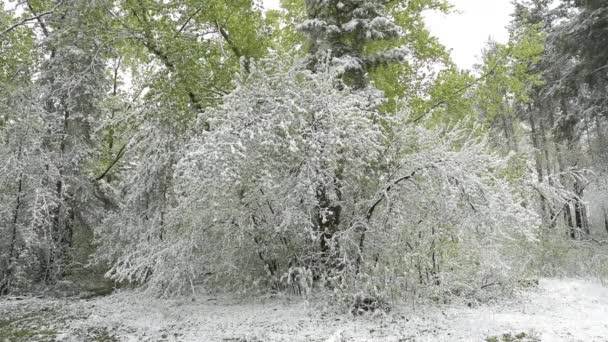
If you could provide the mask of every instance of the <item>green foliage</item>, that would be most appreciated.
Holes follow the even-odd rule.
[[[545,37],[542,24],[527,22],[525,18],[511,29],[509,41],[506,45],[490,42],[483,56],[483,64],[478,68],[483,79],[473,93],[474,105],[479,110],[480,120],[488,130],[502,132],[508,150],[518,150],[518,143],[521,139],[522,132],[520,124],[521,120],[520,115],[532,102],[532,96],[536,88],[543,84],[541,70],[538,68],[545,50]],[[500,141],[495,141],[497,145],[501,145]]]
[[[387,49],[401,47],[411,51],[412,55],[405,63],[398,64],[382,65],[371,71],[371,83],[386,94],[387,100],[383,106],[384,111],[393,112],[401,108],[413,108],[416,113],[417,103],[421,102],[428,106],[422,94],[429,94],[429,88],[433,83],[432,69],[440,65],[450,65],[449,54],[445,47],[438,42],[437,38],[431,35],[425,25],[423,12],[433,10],[448,13],[450,9],[448,2],[441,0],[417,0],[404,3],[399,1],[391,1],[387,7],[391,15],[404,34],[399,39],[388,41],[378,41],[370,43],[366,48],[366,53],[370,54]]]
[[[386,14],[400,30],[400,35],[386,35],[381,39],[365,39],[363,35],[355,31],[343,33],[329,39],[329,47],[339,56],[345,51],[367,57],[378,55],[394,49],[401,49],[409,52],[406,63],[378,63],[367,69],[371,83],[386,94],[387,100],[382,106],[383,111],[393,112],[420,98],[430,84],[429,75],[422,72],[439,64],[449,64],[448,52],[429,32],[425,25],[423,15],[424,11],[434,10],[446,12],[451,8],[444,0],[417,0],[408,2],[392,1],[386,2]],[[297,31],[296,26],[311,17],[332,21],[331,16],[336,15],[336,24],[343,24],[351,18],[334,9],[332,4],[328,5],[328,13],[320,12],[316,9],[307,11],[304,0],[283,0],[280,5],[285,9],[280,12],[272,12],[269,16],[275,24],[275,41],[281,45],[273,49],[280,51],[294,51],[299,54],[316,51],[318,43],[313,42]]]
[[[18,85],[28,84],[31,81],[27,78],[31,75],[33,65],[36,63],[36,54],[33,53],[35,41],[33,32],[27,27],[20,26],[0,35],[0,130],[4,126],[9,119],[15,119],[11,104],[8,100]],[[2,32],[18,22],[18,19],[3,10],[3,4],[0,2],[0,32]]]
[[[412,99],[410,105],[412,109],[412,121],[423,120],[424,124],[431,128],[448,127],[453,127],[467,121],[470,125],[474,124],[476,118],[473,117],[474,110],[473,105],[474,101],[471,97],[472,90],[477,80],[467,71],[461,71],[453,66],[439,72],[434,82],[428,90],[429,98],[425,99],[419,97]]]
[[[39,316],[35,314],[27,315],[18,317],[4,318],[0,322],[0,340],[4,341],[19,342],[35,341],[46,342],[51,342],[56,340],[57,333],[54,329],[48,328],[44,328],[37,326],[35,321]]]
[[[17,80],[22,80],[23,74],[27,75],[28,69],[34,61],[35,55],[32,55],[34,39],[32,31],[28,27],[21,26],[9,31],[5,34],[0,36],[0,85],[5,86]],[[0,3],[0,32],[17,22],[18,20],[2,10]]]
[[[535,254],[533,267],[540,276],[551,277],[581,277],[590,276],[603,281],[608,281],[608,252],[604,246],[592,242],[588,243],[573,241],[568,235],[568,227],[561,224],[555,227],[543,227],[540,232],[539,240],[539,244],[531,247]]]
[[[271,48],[274,52],[283,58],[287,58],[290,56],[303,56],[308,50],[309,41],[305,35],[297,30],[297,25],[301,23],[306,17],[306,11],[303,0],[281,0],[280,3],[282,10],[270,10],[266,12],[266,21],[270,28],[272,36],[270,40]]]
[[[163,114],[158,117],[182,128],[191,123],[194,118],[208,106],[214,106],[221,102],[221,97],[231,91],[233,78],[241,66],[241,57],[247,60],[265,55],[269,46],[269,36],[260,9],[256,8],[251,0],[225,1],[218,0],[203,2],[186,0],[166,2],[128,0],[120,2],[120,7],[114,15],[114,37],[123,37],[113,42],[116,47],[116,55],[122,56],[138,87],[150,87],[146,96],[147,100],[163,104]],[[153,63],[154,60],[162,66],[153,71],[149,68],[142,68],[141,63]]]
[[[537,333],[534,330],[529,332],[523,332],[515,334],[511,333],[505,333],[501,335],[490,336],[485,339],[486,342],[540,342],[541,340]]]

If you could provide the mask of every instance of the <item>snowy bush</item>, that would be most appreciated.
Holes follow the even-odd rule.
[[[215,290],[270,289],[308,294],[319,289],[333,289],[349,298],[358,293],[393,299],[422,289],[467,295],[491,286],[499,286],[518,276],[520,261],[507,256],[512,241],[532,240],[540,220],[514,186],[499,176],[509,161],[487,152],[485,142],[460,128],[441,133],[406,124],[407,112],[389,116],[376,111],[383,95],[371,88],[357,91],[335,85],[341,81],[330,67],[313,73],[298,65],[263,60],[242,76],[235,91],[226,97],[223,107],[203,113],[198,120],[200,128],[181,152],[165,151],[165,162],[142,159],[137,178],[159,172],[166,176],[168,191],[134,189],[127,205],[146,200],[135,196],[163,196],[164,206],[125,211],[106,220],[106,229],[102,231],[103,259],[113,263],[109,274],[114,280],[144,283],[161,296],[191,290],[200,284]],[[163,150],[165,135],[156,134],[144,149]],[[133,180],[137,184],[159,184],[155,182]]]
[[[398,149],[393,154],[401,157],[392,170],[387,173],[387,180],[376,197],[382,200],[381,207],[365,225],[365,248],[363,256],[366,265],[359,276],[352,278],[349,288],[398,300],[405,292],[437,299],[455,296],[479,297],[480,292],[508,287],[526,272],[531,253],[520,247],[520,243],[527,241],[532,245],[536,239],[536,229],[541,223],[533,208],[527,208],[523,182],[517,187],[498,176],[508,165],[508,158],[503,159],[488,153],[485,144],[471,137],[459,128],[445,134],[405,125],[396,135],[400,138],[392,143]],[[361,242],[361,236],[353,236]]]
[[[44,186],[52,176],[44,173],[45,169],[55,171],[54,166],[49,163],[50,157],[43,148],[44,141],[39,137],[43,126],[41,118],[41,109],[27,100],[30,89],[4,93],[10,108],[0,108],[10,120],[0,127],[0,172],[3,176],[0,180],[0,250],[0,294],[10,291],[22,291],[28,289],[43,276],[44,263],[49,261],[49,251],[53,249],[52,232],[49,224],[52,220],[49,214],[55,207],[57,200],[52,190]]]

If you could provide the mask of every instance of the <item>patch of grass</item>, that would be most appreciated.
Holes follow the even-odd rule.
[[[239,337],[237,338],[223,338],[222,341],[227,342],[260,342],[263,340],[261,340],[256,337],[252,337],[248,338],[244,337]]]
[[[501,334],[503,335],[490,336],[485,339],[486,342],[541,342],[540,337],[534,332],[532,331],[527,333],[523,332],[517,334],[507,333]]]
[[[93,328],[89,329],[89,336],[91,341],[96,342],[117,342],[119,341],[117,337],[108,331],[108,329],[104,327],[105,328]]]
[[[0,342],[8,341],[13,342],[22,342],[29,341],[46,342],[55,341],[57,333],[56,330],[50,327],[39,326],[36,322],[41,316],[33,313],[22,313],[0,320]],[[46,310],[42,308],[41,312],[46,312]]]
[[[0,321],[0,341],[22,342],[28,341],[32,341],[47,342],[54,341],[57,334],[57,332],[51,329],[42,329],[21,327],[17,327],[12,325],[13,321]]]

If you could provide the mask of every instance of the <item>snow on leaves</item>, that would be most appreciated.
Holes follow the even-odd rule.
[[[314,74],[301,65],[266,60],[250,65],[250,73],[242,75],[234,92],[227,96],[222,107],[205,111],[198,120],[200,128],[175,156],[176,164],[166,170],[173,185],[166,207],[149,210],[146,217],[119,217],[113,227],[120,227],[120,244],[108,258],[114,265],[109,275],[115,279],[144,282],[162,294],[192,290],[196,284],[205,284],[209,289],[270,287],[279,288],[301,282],[293,280],[295,269],[316,277],[330,272],[336,266],[328,262],[318,244],[324,233],[318,226],[336,219],[337,229],[329,244],[339,260],[343,286],[359,288],[356,279],[376,275],[379,260],[387,265],[382,271],[399,277],[418,272],[432,273],[437,281],[453,279],[454,261],[474,254],[480,260],[497,251],[500,242],[522,236],[531,238],[539,220],[533,211],[522,206],[524,199],[497,174],[507,161],[487,152],[486,146],[460,128],[444,133],[407,125],[406,114],[382,115],[376,109],[383,99],[381,94],[372,88],[357,90],[336,87],[339,75],[329,66]],[[504,276],[511,265],[487,267]],[[453,260],[443,256],[445,246],[452,246]],[[376,278],[366,284],[377,287]],[[125,225],[120,222],[140,222]]]

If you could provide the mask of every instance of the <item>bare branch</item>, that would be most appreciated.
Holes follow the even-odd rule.
[[[582,229],[578,227],[573,227],[575,231],[586,236],[584,240],[581,241],[585,242],[589,242],[590,241],[595,243],[599,245],[608,245],[608,241],[606,240],[598,240],[594,238],[588,233],[586,232]]]
[[[49,31],[46,26],[46,25],[42,19],[42,15],[37,15],[36,11],[33,8],[29,0],[26,0],[27,6],[34,16],[37,16],[36,20],[37,20],[45,36],[45,37],[49,37]],[[63,1],[60,1],[51,11],[52,13],[56,9],[61,5]]]
[[[106,177],[109,172],[120,160],[124,156],[128,142],[126,142],[120,149],[119,151],[114,159],[101,175],[96,178],[95,181],[97,182],[101,180]]]
[[[216,27],[224,40],[226,41],[230,48],[237,57],[239,58],[243,56],[242,52],[240,50],[237,45],[233,42],[228,33],[224,28],[220,26],[220,24],[216,19],[215,23]]]
[[[393,182],[385,188],[382,194],[372,205],[368,210],[366,214],[366,219],[368,222],[371,218],[377,206],[386,198],[386,194],[395,186],[402,182],[407,180],[411,180],[419,171],[430,168],[435,167],[432,165],[428,165],[426,166],[417,168],[409,174],[398,179]]]
[[[203,7],[199,7],[196,11],[191,14],[181,26],[175,34],[174,37],[177,37],[185,28],[196,15],[202,11]]]
[[[5,35],[9,33],[11,31],[21,26],[26,24],[31,21],[38,21],[40,24],[45,36],[48,36],[48,31],[45,26],[41,20],[42,17],[49,15],[53,13],[55,9],[41,13],[36,15],[33,11],[34,15],[34,16],[22,19],[21,21],[12,25],[0,33],[0,37]],[[29,1],[28,4],[29,6]]]

